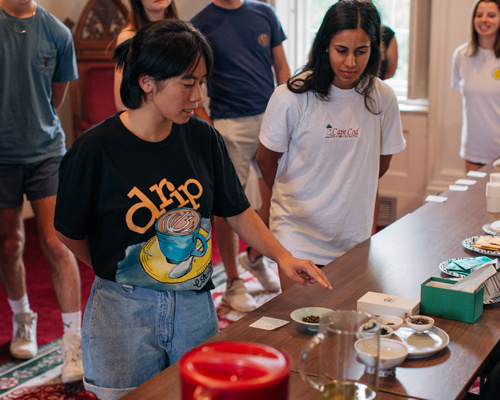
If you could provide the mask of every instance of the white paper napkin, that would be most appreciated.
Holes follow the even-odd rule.
[[[261,318],[250,325],[248,326],[255,328],[266,330],[273,330],[285,325],[289,323],[290,321],[283,320],[269,317],[261,317]]]
[[[428,195],[425,200],[425,201],[436,202],[445,202],[447,199],[447,197],[442,196]]]
[[[476,180],[466,179],[457,179],[459,180],[455,181],[455,184],[460,185],[472,185],[476,184],[477,181]]]
[[[449,185],[449,190],[452,191],[466,191],[468,190],[468,186],[462,185]]]
[[[482,178],[486,177],[487,173],[486,172],[474,171],[469,171],[467,174],[467,176],[471,177]]]

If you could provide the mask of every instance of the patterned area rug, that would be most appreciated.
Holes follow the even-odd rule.
[[[93,393],[84,390],[82,383],[63,384],[61,379],[62,353],[58,339],[39,348],[39,354],[35,358],[25,361],[17,360],[8,362],[0,366],[0,400],[20,399],[25,400],[79,400],[98,399]],[[220,331],[246,314],[236,312],[221,304],[222,296],[226,287],[226,276],[223,266],[220,262],[214,267],[213,280],[216,288],[211,292],[216,306],[219,323]],[[248,291],[255,298],[257,305],[261,305],[278,294],[265,291],[252,274],[238,266],[241,277],[244,281]],[[277,273],[277,264],[269,263],[270,267]]]
[[[243,317],[245,313],[238,312],[221,303],[223,294],[227,285],[226,275],[222,263],[218,263],[214,268],[214,272],[212,277],[215,288],[212,292],[212,296],[216,307],[219,323],[219,330],[222,330],[233,322]],[[279,293],[273,293],[265,291],[254,275],[244,269],[240,265],[238,268],[240,278],[244,280],[247,291],[255,298],[258,307],[277,295]],[[265,261],[276,274],[278,274],[277,264],[269,260],[265,259]]]
[[[77,400],[98,399],[95,395],[89,392],[85,391],[81,382],[69,384],[63,384],[61,380],[62,351],[58,341],[54,341],[39,348],[39,354],[35,358],[25,361],[10,361],[0,366],[0,399],[5,400],[16,399],[33,400],[37,399],[56,400],[62,399],[69,400]]]

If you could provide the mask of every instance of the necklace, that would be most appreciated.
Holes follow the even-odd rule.
[[[8,21],[6,15],[4,14],[6,14],[4,10],[0,8],[1,12],[2,10],[2,15],[9,28],[13,31],[20,34],[25,34],[32,26],[34,21],[35,15],[37,11],[37,6],[36,6],[31,18],[32,18],[30,25],[25,29],[20,31],[17,30],[12,27]]]

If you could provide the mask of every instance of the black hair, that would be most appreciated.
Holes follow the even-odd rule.
[[[316,96],[322,100],[329,100],[330,87],[334,80],[335,75],[330,63],[328,50],[333,36],[344,30],[361,29],[366,32],[370,39],[370,56],[366,67],[355,86],[355,90],[364,96],[365,107],[373,114],[379,113],[373,105],[371,94],[374,88],[375,79],[379,72],[381,61],[381,18],[376,8],[371,2],[352,0],[343,0],[332,5],[327,12],[313,42],[308,63],[297,73],[288,80],[287,85],[289,90],[295,93],[303,93],[309,91],[315,92]]]
[[[176,20],[160,20],[148,24],[139,30],[135,36],[116,47],[114,54],[114,60],[117,64],[117,68],[123,70],[123,76],[120,88],[120,95],[125,106],[130,109],[138,109],[146,98],[146,94],[139,85],[139,77],[145,74],[150,76],[156,81],[162,81],[169,78],[181,75],[188,71],[195,70],[202,58],[206,64],[208,78],[211,74],[213,67],[213,54],[210,46],[204,36],[187,22]]]

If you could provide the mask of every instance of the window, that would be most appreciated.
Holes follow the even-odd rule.
[[[430,0],[373,0],[381,15],[382,23],[394,30],[398,46],[398,65],[395,76],[387,81],[395,90],[400,100],[405,100],[409,98],[419,98],[427,96],[425,83],[427,79],[428,49]],[[327,10],[333,4],[333,0],[274,0],[273,5],[288,37],[284,44],[285,52],[292,71],[296,71],[306,63],[311,44]]]

